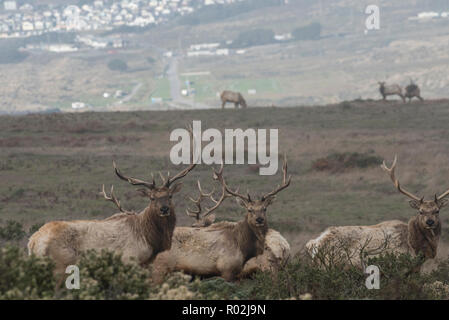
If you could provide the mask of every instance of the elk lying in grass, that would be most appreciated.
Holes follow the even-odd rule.
[[[371,226],[351,226],[331,227],[325,230],[318,238],[311,240],[306,244],[306,248],[312,257],[316,257],[321,251],[331,250],[335,256],[340,257],[336,260],[346,259],[353,265],[363,265],[363,257],[369,255],[374,256],[382,252],[409,253],[416,256],[420,255],[423,262],[436,256],[439,239],[441,232],[441,224],[438,211],[446,205],[446,198],[449,194],[449,190],[431,200],[425,200],[405,190],[394,175],[398,157],[395,157],[392,167],[388,168],[384,162],[381,167],[388,173],[398,191],[410,198],[410,206],[418,211],[418,214],[410,219],[408,224],[397,220],[387,221]]]
[[[150,205],[137,215],[123,209],[111,188],[111,196],[107,196],[103,188],[103,194],[106,199],[115,203],[121,212],[103,220],[54,221],[47,223],[32,235],[28,243],[29,254],[34,254],[40,256],[50,256],[56,263],[55,274],[63,274],[67,265],[75,264],[81,253],[90,249],[100,250],[105,249],[112,250],[121,254],[124,261],[134,261],[142,265],[149,263],[160,252],[170,249],[172,236],[176,221],[172,199],[172,195],[178,192],[183,184],[177,181],[186,176],[196,165],[194,163],[174,176],[165,178],[161,175],[164,184],[157,187],[153,176],[152,182],[148,182],[123,175],[113,162],[114,168],[117,176],[135,186],[142,186],[146,189],[139,189],[142,193],[150,198]]]
[[[220,97],[222,102],[222,109],[224,109],[225,105],[227,102],[234,103],[236,109],[239,105],[243,108],[246,108],[247,106],[246,102],[242,95],[239,92],[227,91],[226,90],[221,93]]]
[[[257,271],[273,271],[286,264],[290,256],[290,246],[286,239],[278,232],[269,228],[265,236],[265,243],[263,253],[250,259],[244,266],[239,278],[243,278],[248,277]],[[201,187],[199,180],[198,185],[199,195],[197,199],[189,199],[196,205],[197,209],[187,209],[186,212],[188,216],[196,219],[192,226],[197,228],[211,226],[215,220],[215,214],[211,214],[218,206],[220,202],[213,198],[213,191],[209,193],[204,192]],[[207,198],[211,199],[215,204],[215,209],[207,209],[207,213],[202,213],[202,206],[201,201]],[[175,244],[178,237],[182,237],[185,230],[182,226],[175,229],[173,236]],[[235,222],[227,222],[229,225],[236,224]],[[228,193],[225,197],[230,197]]]
[[[156,283],[161,283],[167,273],[175,271],[182,271],[189,274],[203,276],[220,276],[229,281],[236,279],[242,272],[246,263],[253,258],[263,254],[266,246],[266,238],[268,234],[276,238],[276,231],[270,232],[267,225],[267,208],[274,200],[277,193],[289,186],[291,180],[291,176],[287,178],[287,163],[285,160],[283,168],[283,183],[271,192],[262,196],[260,200],[255,200],[250,197],[249,193],[245,196],[229,188],[223,177],[223,164],[218,172],[214,170],[214,179],[220,182],[222,189],[220,200],[212,199],[215,205],[207,209],[203,215],[203,219],[211,214],[227,197],[232,196],[240,200],[240,204],[246,209],[246,214],[244,219],[236,223],[232,222],[221,222],[198,228],[184,227],[175,228],[171,249],[158,255],[153,264],[153,278]],[[200,214],[202,209],[200,205],[201,197],[211,197],[211,194],[206,194],[200,189],[200,199],[196,201],[198,208],[195,214]],[[260,261],[255,261],[249,266],[248,273],[252,272],[252,268],[260,267]],[[278,257],[281,253],[276,250],[273,254]],[[282,247],[290,249],[285,243],[281,242]],[[269,254],[267,258],[272,258]]]
[[[404,102],[405,102],[405,98],[402,92],[402,87],[396,84],[389,85],[385,85],[385,82],[378,82],[379,86],[379,91],[383,98],[383,100],[386,100],[386,97],[392,95],[396,95],[400,96],[403,101]]]
[[[417,97],[418,99],[422,101],[424,100],[420,95],[420,88],[414,83],[412,79],[410,79],[410,84],[406,86],[405,91],[405,98],[406,98],[410,99],[407,101],[410,103],[413,97]]]

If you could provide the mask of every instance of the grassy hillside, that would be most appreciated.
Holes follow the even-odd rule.
[[[405,221],[416,212],[408,206],[407,199],[396,192],[388,177],[379,167],[381,159],[385,158],[390,164],[396,152],[399,158],[398,175],[402,183],[412,191],[430,197],[449,188],[449,128],[449,100],[407,104],[375,101],[353,102],[314,108],[250,108],[246,110],[233,110],[92,113],[32,115],[16,117],[0,116],[0,224],[12,219],[21,222],[26,230],[33,225],[57,219],[91,219],[104,218],[116,213],[116,209],[98,194],[103,183],[108,187],[113,183],[124,208],[138,210],[144,208],[147,200],[140,197],[133,187],[116,178],[112,169],[112,159],[116,161],[124,173],[144,179],[150,177],[150,172],[169,170],[173,173],[180,169],[169,162],[169,152],[172,145],[169,141],[169,133],[195,119],[202,121],[203,128],[279,128],[279,151],[288,153],[289,169],[293,177],[291,186],[279,195],[277,201],[268,209],[271,226],[282,231],[296,252],[308,240],[330,225],[373,224],[389,219],[400,219]],[[230,185],[250,190],[254,194],[270,191],[280,180],[281,176],[258,176],[257,171],[246,165],[227,165],[225,172]],[[373,167],[325,171],[314,170],[316,160],[336,153],[355,152],[376,159]],[[199,178],[205,188],[211,186],[210,168],[203,164],[185,179],[183,191],[175,197],[179,225],[188,225],[192,222],[184,214],[188,196],[196,195],[195,182]],[[243,211],[232,200],[227,200],[216,216],[221,220],[238,220]],[[449,242],[449,214],[443,211],[441,215],[443,223],[442,243]],[[444,244],[438,255],[448,256]]]

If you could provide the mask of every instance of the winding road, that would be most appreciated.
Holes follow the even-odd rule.
[[[192,99],[183,97],[181,94],[181,83],[178,74],[178,57],[172,57],[170,59],[167,71],[167,75],[170,85],[170,92],[172,101],[166,103],[172,108],[175,109],[188,109],[192,110],[199,109],[213,109],[218,108],[201,103],[195,102],[193,98]]]

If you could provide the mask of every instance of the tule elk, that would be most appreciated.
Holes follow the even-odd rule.
[[[76,263],[81,253],[89,249],[100,250],[105,249],[114,251],[122,255],[122,259],[127,262],[134,261],[141,265],[149,264],[159,252],[170,249],[172,236],[176,221],[176,217],[172,200],[172,196],[180,190],[182,185],[178,180],[186,176],[196,165],[194,163],[174,176],[165,178],[161,175],[164,184],[157,187],[153,177],[152,183],[122,175],[114,162],[114,168],[117,176],[135,186],[142,186],[146,188],[138,190],[150,199],[148,207],[138,214],[131,212],[125,211],[111,189],[111,196],[107,196],[103,188],[103,194],[106,199],[115,203],[121,212],[103,220],[52,221],[47,223],[32,235],[28,243],[29,254],[34,254],[38,256],[50,256],[56,263],[55,273],[60,274],[64,273],[66,266]]]
[[[405,102],[405,98],[402,92],[402,87],[396,84],[389,85],[385,85],[385,82],[378,82],[379,86],[379,91],[383,98],[383,100],[386,100],[386,97],[392,95],[396,95],[400,96],[403,101],[404,102]]]
[[[259,200],[252,199],[249,194],[245,196],[229,188],[223,177],[223,164],[218,172],[214,170],[214,179],[220,181],[222,188],[220,200],[210,199],[216,204],[212,207],[207,209],[203,215],[203,219],[207,217],[229,196],[235,197],[246,210],[245,218],[238,222],[221,222],[202,227],[177,227],[174,232],[172,248],[159,254],[153,262],[153,280],[157,283],[162,282],[166,274],[176,271],[182,271],[189,274],[208,277],[213,276],[219,276],[228,281],[233,281],[241,275],[248,275],[256,269],[262,269],[264,263],[270,263],[270,266],[274,265],[273,259],[281,259],[285,260],[289,253],[289,247],[284,238],[280,239],[276,231],[267,229],[267,208],[274,200],[277,193],[289,186],[291,179],[291,175],[287,180],[287,163],[285,160],[283,168],[283,183],[271,192],[266,194]],[[279,247],[267,252],[266,258],[252,261],[245,271],[245,264],[254,258],[264,254],[266,247],[279,245]],[[206,198],[212,194],[206,194],[200,189],[200,196],[198,200],[194,200],[198,207],[197,214],[202,210],[200,204],[201,194]],[[189,209],[189,213],[195,212]],[[270,240],[266,241],[268,235]]]
[[[375,256],[381,253],[389,252],[398,253],[407,253],[421,257],[421,266],[426,260],[435,258],[441,232],[441,222],[439,216],[440,209],[444,207],[448,201],[444,198],[449,195],[449,190],[431,200],[425,200],[416,196],[403,188],[395,176],[395,170],[397,162],[397,157],[395,157],[392,167],[388,168],[384,162],[381,167],[388,173],[397,190],[411,199],[409,203],[412,208],[417,210],[418,214],[405,223],[398,220],[387,221],[371,226],[347,226],[331,227],[327,229],[317,238],[309,241],[305,246],[311,257],[320,259],[324,264],[332,262],[340,262],[344,260],[352,265],[364,267],[364,261],[367,256]]]
[[[223,91],[220,96],[222,103],[222,109],[224,109],[225,105],[227,102],[234,103],[236,109],[239,105],[243,108],[246,108],[247,106],[246,102],[242,95],[238,92],[228,91]]]
[[[410,79],[410,84],[406,86],[405,91],[405,98],[406,98],[410,99],[407,101],[410,103],[413,97],[417,97],[419,100],[424,101],[424,100],[420,95],[420,88],[414,83],[412,79]]]

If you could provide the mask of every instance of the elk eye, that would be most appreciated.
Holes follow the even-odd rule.
[[[439,210],[438,209],[435,213],[435,214],[439,214]]]

